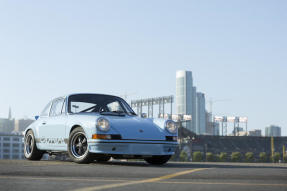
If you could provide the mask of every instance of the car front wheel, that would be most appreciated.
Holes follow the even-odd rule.
[[[26,134],[24,140],[24,155],[26,159],[31,160],[40,160],[42,157],[44,152],[40,150],[37,149],[35,138],[32,130],[29,130]]]
[[[69,139],[68,146],[68,153],[70,157],[74,162],[79,163],[88,163],[92,161],[93,159],[91,155],[91,153],[89,153],[88,148],[87,138],[82,128],[78,127],[71,132]]]
[[[161,165],[166,163],[171,157],[170,155],[165,155],[163,156],[153,156],[149,158],[146,158],[145,161],[150,164],[157,165]]]

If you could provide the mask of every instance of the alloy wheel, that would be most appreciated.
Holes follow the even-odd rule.
[[[71,148],[72,154],[75,156],[73,157],[79,158],[83,157],[87,152],[88,150],[87,139],[85,135],[81,132],[79,132],[75,134],[72,138],[71,142],[72,144],[71,143]]]

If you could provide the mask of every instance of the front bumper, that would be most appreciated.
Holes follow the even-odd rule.
[[[102,154],[129,155],[173,155],[178,145],[178,143],[177,142],[155,141],[142,141],[134,140],[130,141],[116,140],[91,140],[93,139],[89,140],[88,141],[89,152],[94,153]]]

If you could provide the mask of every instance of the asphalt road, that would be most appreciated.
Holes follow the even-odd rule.
[[[125,191],[135,190],[144,191],[152,190],[161,191],[196,190],[229,191],[244,190],[261,191],[268,190],[277,191],[281,190],[287,191],[287,164],[257,164],[235,163],[175,163],[171,162],[162,166],[153,166],[149,165],[144,162],[126,162],[116,161],[104,163],[96,163],[81,165],[70,162],[58,161],[40,161],[0,160],[0,190],[11,191],[19,190],[23,191],[28,190],[50,190],[54,191],[59,190],[68,190],[83,191],[102,190]]]

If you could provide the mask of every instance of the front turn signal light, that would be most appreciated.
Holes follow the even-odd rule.
[[[110,140],[111,139],[111,135],[99,134],[93,134],[92,137],[92,139],[106,139]]]

